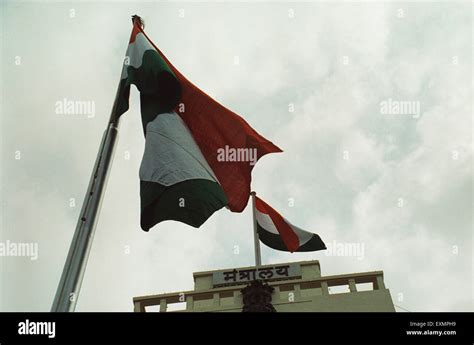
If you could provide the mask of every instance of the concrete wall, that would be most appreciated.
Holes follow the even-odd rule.
[[[278,312],[396,312],[389,291],[385,286],[382,271],[355,273],[333,276],[321,276],[321,269],[318,261],[303,261],[298,263],[301,268],[301,276],[285,280],[270,281],[267,283],[275,289],[272,295],[272,303]],[[183,292],[187,304],[181,306],[185,312],[241,312],[243,304],[241,290],[246,284],[213,287],[212,271],[194,273],[195,289],[191,291]],[[135,311],[146,311],[147,306],[159,305],[161,312],[170,311],[169,305],[173,305],[179,301],[178,293],[165,294],[139,297],[134,297]]]

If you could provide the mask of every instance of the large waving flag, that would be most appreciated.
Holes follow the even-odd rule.
[[[326,249],[326,246],[318,235],[310,232],[305,231],[293,225],[269,205],[259,198],[255,196],[255,214],[257,225],[257,230],[260,240],[266,245],[271,248],[282,251],[297,252],[317,251]]]
[[[177,220],[198,228],[203,223],[216,211],[226,205],[232,212],[241,212],[247,204],[250,191],[251,171],[256,161],[261,157],[272,152],[282,152],[279,148],[256,132],[244,119],[222,106],[191,83],[175,68],[145,34],[139,20],[135,20],[127,52],[113,114],[118,117],[128,110],[130,85],[134,84],[140,92],[142,122],[146,140],[145,151],[140,168],[141,228],[146,231],[163,220]]]

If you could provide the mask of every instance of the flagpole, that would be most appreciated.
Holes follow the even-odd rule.
[[[257,267],[262,265],[261,260],[260,242],[258,234],[256,215],[256,192],[253,191],[250,193],[252,197],[252,201],[253,209],[252,207],[253,215],[253,221],[254,239],[255,259],[255,264]]]
[[[112,109],[109,121],[104,132],[82,207],[60,280],[53,303],[51,310],[53,312],[73,312],[76,306],[86,267],[88,258],[91,248],[96,226],[112,163],[118,136],[119,124],[119,118],[115,113],[117,98],[116,96]],[[138,21],[141,25],[141,18],[137,16],[132,16],[132,22]]]
[[[75,310],[76,305],[92,243],[96,225],[103,197],[105,192],[106,184],[113,158],[114,150],[117,141],[119,120],[117,118],[114,122],[110,122],[104,132],[102,140],[91,176],[81,211],[60,280],[52,307],[50,311],[57,312],[71,312]]]
[[[87,190],[81,211],[79,215],[75,231],[69,250],[51,310],[54,312],[71,312],[75,310],[77,301],[88,259],[102,202],[106,187],[108,177],[113,159],[114,151],[117,141],[118,134],[119,118],[114,119],[112,110],[111,118],[104,132]]]

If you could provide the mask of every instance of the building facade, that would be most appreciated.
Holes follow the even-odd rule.
[[[322,276],[319,261],[301,261],[290,263],[244,267],[225,270],[198,272],[194,273],[194,290],[180,292],[137,297],[133,297],[134,311],[139,312],[154,310],[161,312],[173,311],[194,312],[241,312],[244,306],[242,290],[252,282],[258,280],[269,286],[271,290],[271,303],[277,312],[395,312],[389,289],[385,287],[382,271],[378,271],[326,276]]]

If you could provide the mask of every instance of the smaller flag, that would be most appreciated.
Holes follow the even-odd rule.
[[[317,251],[326,249],[325,244],[317,234],[305,231],[293,225],[270,206],[261,199],[255,196],[255,214],[259,239],[266,245],[271,248],[282,251],[297,252]]]

